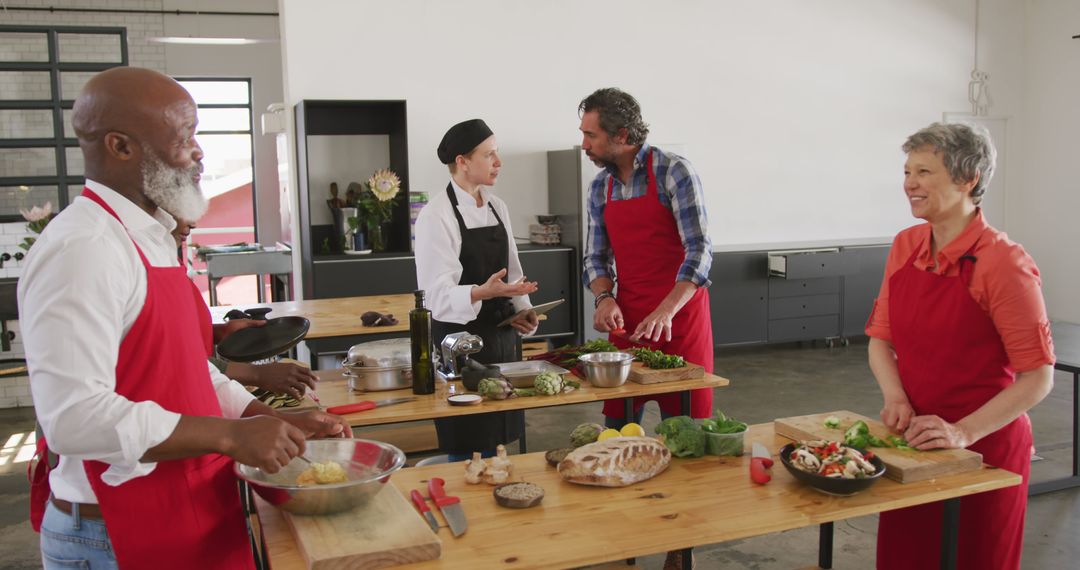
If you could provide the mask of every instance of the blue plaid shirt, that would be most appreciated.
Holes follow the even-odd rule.
[[[615,278],[614,258],[604,221],[608,179],[613,179],[612,200],[621,200],[641,197],[647,193],[647,153],[652,152],[660,202],[672,211],[685,252],[685,256],[676,276],[676,281],[689,281],[700,287],[708,287],[711,283],[708,278],[712,260],[712,248],[701,182],[691,164],[684,158],[644,143],[635,158],[633,171],[628,185],[624,185],[618,178],[616,168],[609,168],[597,175],[590,187],[588,201],[589,225],[583,264],[583,285],[587,288],[592,281],[601,277]]]

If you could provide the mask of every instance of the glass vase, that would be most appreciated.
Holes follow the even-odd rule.
[[[388,224],[384,223],[370,224],[367,229],[368,243],[373,252],[381,252],[386,251],[389,234]]]

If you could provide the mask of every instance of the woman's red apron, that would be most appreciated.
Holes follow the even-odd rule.
[[[1001,338],[989,316],[971,296],[968,287],[976,260],[971,254],[974,246],[960,260],[960,276],[949,277],[918,269],[914,265],[915,254],[890,278],[890,326],[902,385],[917,415],[935,414],[952,424],[968,416],[1015,381]],[[1022,485],[961,498],[959,540],[959,569],[1017,569],[1020,565],[1032,442],[1031,424],[1026,414],[967,448],[982,454],[985,463],[1022,475]],[[943,506],[940,502],[880,514],[877,557],[878,568],[908,569],[937,567],[940,554]]]
[[[153,472],[112,487],[100,478],[110,465],[96,461],[84,461],[84,466],[102,512],[115,555],[121,568],[187,569],[196,568],[242,569],[255,567],[231,459],[218,453],[191,458],[158,462]],[[116,373],[116,392],[134,402],[152,400],[168,410],[185,415],[221,416],[220,406],[208,373],[207,358],[212,350],[211,316],[199,292],[182,267],[153,267],[135,244],[147,275],[147,292],[144,307],[120,345]],[[114,211],[94,192],[84,188],[83,194],[119,220]],[[32,500],[43,503],[41,481],[35,480]],[[44,476],[44,497],[48,497],[47,480]]]
[[[660,202],[653,165],[653,152],[649,150],[647,162],[647,193],[639,198],[611,200],[613,178],[609,178],[604,216],[604,221],[614,255],[618,281],[617,302],[622,312],[626,331],[631,331],[654,310],[672,289],[686,254],[672,211]],[[699,287],[692,297],[672,320],[672,341],[658,343],[656,348],[670,354],[681,355],[689,362],[704,366],[707,372],[713,372],[713,346],[708,291]],[[675,415],[682,414],[679,393],[634,398],[635,413],[649,400],[656,400],[664,413]],[[691,391],[691,410],[693,418],[709,417],[712,410],[712,389],[704,388]],[[606,400],[603,412],[608,417],[621,418],[625,414],[622,400]],[[609,340],[622,349],[635,346],[622,338],[609,335]]]

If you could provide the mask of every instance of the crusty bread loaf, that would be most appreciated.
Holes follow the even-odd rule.
[[[622,487],[652,478],[665,470],[671,459],[671,453],[663,443],[648,437],[616,437],[577,448],[558,464],[559,475],[566,481],[579,484],[613,487]]]

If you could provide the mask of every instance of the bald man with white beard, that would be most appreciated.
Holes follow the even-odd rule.
[[[339,417],[319,412],[281,413],[266,406],[208,364],[212,341],[209,310],[176,258],[173,216],[197,220],[207,208],[199,186],[203,153],[195,139],[197,107],[188,93],[171,78],[150,70],[122,67],[93,76],[75,101],[73,123],[85,160],[86,188],[50,223],[30,252],[18,288],[20,315],[36,415],[44,434],[38,452],[50,449],[60,457],[57,465],[41,459],[33,470],[30,519],[40,529],[44,568],[254,568],[254,564],[231,462],[235,461],[275,473],[305,450],[305,438],[351,435],[348,425]]]

